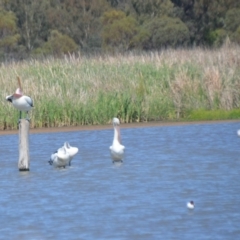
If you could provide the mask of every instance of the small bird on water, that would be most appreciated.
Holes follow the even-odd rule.
[[[20,111],[19,118],[20,120],[22,116],[22,111],[27,112],[26,119],[29,120],[28,112],[33,108],[33,101],[29,96],[23,95],[21,88],[17,88],[14,94],[10,95],[6,97],[6,100],[12,103],[15,108]]]
[[[187,208],[190,209],[194,209],[194,201],[189,201],[187,204]]]

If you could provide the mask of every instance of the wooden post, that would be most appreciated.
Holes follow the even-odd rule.
[[[29,125],[30,125],[28,120],[26,119],[20,119],[19,126],[19,158],[18,165],[19,171],[29,171],[29,166],[30,162],[29,155]]]

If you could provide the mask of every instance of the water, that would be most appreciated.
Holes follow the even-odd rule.
[[[0,148],[1,154],[0,169],[0,239],[22,240],[29,239],[112,239],[116,240],[135,239],[216,239],[238,239],[240,235],[240,186],[239,182],[240,162],[240,139],[235,132],[240,128],[240,123],[218,123],[214,124],[201,124],[122,129],[122,141],[126,148],[126,157],[123,164],[113,164],[110,158],[109,147],[112,141],[113,130],[80,131],[75,132],[30,134],[30,172],[19,172],[17,167],[18,157],[18,135],[8,135],[0,136]],[[79,152],[72,161],[72,166],[65,169],[56,169],[48,164],[51,153],[62,145],[64,141],[69,141],[71,145],[79,148]],[[195,203],[195,208],[192,212],[186,208],[186,202],[193,199]]]

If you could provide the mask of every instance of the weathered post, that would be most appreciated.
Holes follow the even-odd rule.
[[[29,171],[30,160],[29,157],[29,121],[26,119],[20,119],[19,122],[19,158],[18,165],[19,171]]]

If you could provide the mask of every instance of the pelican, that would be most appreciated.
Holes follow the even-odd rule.
[[[19,119],[21,119],[22,111],[26,112],[27,114],[27,119],[29,119],[28,117],[28,113],[33,107],[33,101],[29,96],[23,95],[21,88],[17,88],[14,94],[6,97],[6,100],[12,103],[15,108],[20,111]]]
[[[73,147],[67,142],[64,143],[64,148],[65,148],[70,157],[69,166],[71,166],[71,161],[73,158],[78,152],[78,148],[77,147]]]
[[[49,164],[54,166],[57,167],[61,167],[65,168],[68,164],[69,165],[70,160],[70,156],[68,152],[66,151],[65,147],[62,147],[57,150],[57,151],[52,154],[51,153],[51,157],[49,161]]]
[[[73,147],[67,142],[65,142],[63,146],[53,153],[52,152],[51,157],[49,161],[48,161],[50,165],[53,165],[57,167],[64,167],[68,165],[71,166],[71,161],[76,154],[78,153],[78,149],[77,147]]]
[[[122,160],[124,156],[124,151],[125,147],[121,144],[120,127],[120,123],[119,119],[114,117],[112,121],[113,122],[114,132],[113,142],[111,146],[110,147],[111,157],[113,161],[122,161]]]
[[[189,201],[187,204],[187,208],[190,209],[194,209],[194,201]]]

